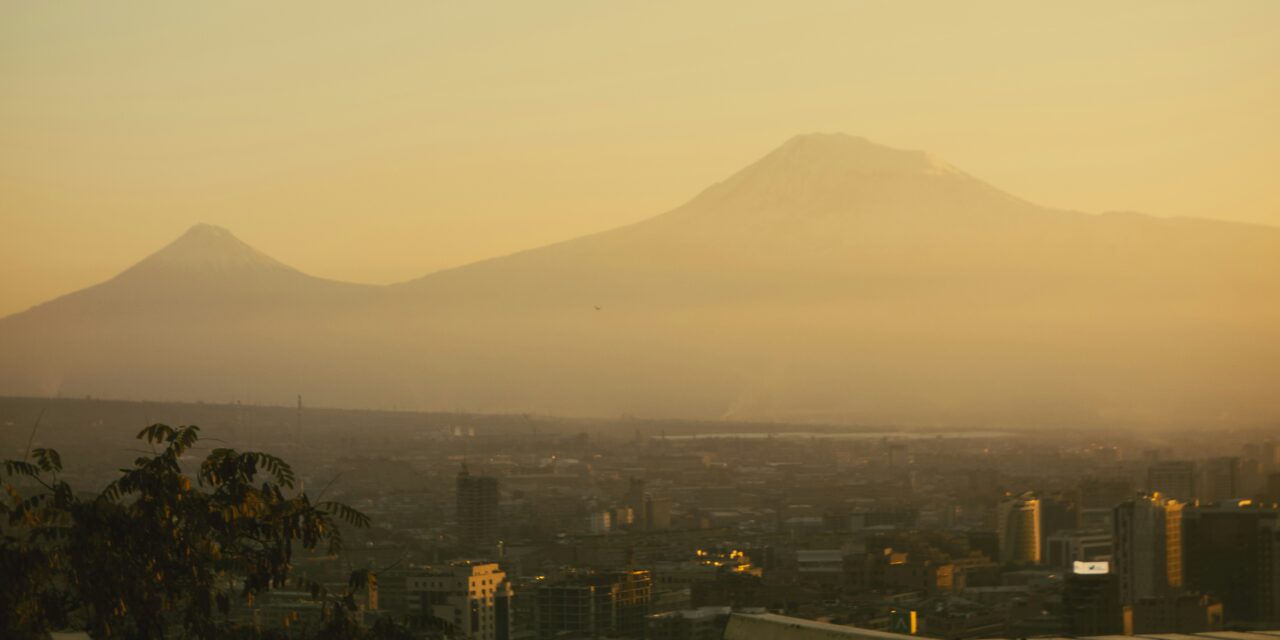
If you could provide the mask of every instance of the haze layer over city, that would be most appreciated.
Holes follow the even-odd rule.
[[[0,636],[488,638],[998,637],[1245,633],[1265,637],[1280,621],[1280,392],[1280,118],[1280,5],[1273,3],[698,3],[690,6],[557,2],[481,4],[65,5],[0,3],[0,433],[5,498]]]

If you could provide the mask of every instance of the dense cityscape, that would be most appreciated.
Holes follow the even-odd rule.
[[[721,638],[734,616],[793,619],[947,639],[1178,633],[1275,628],[1279,622],[1280,573],[1274,564],[1280,541],[1280,449],[1265,431],[1166,435],[1090,431],[940,431],[772,425],[348,411],[178,404],[5,400],[6,433],[47,406],[36,441],[59,445],[68,461],[130,431],[125,420],[184,413],[204,420],[204,430],[234,445],[274,450],[295,462],[305,492],[324,492],[368,514],[374,525],[348,532],[341,555],[313,554],[294,562],[301,575],[338,584],[355,568],[370,571],[359,602],[365,622],[388,617],[421,638]],[[307,593],[279,589],[236,614],[263,625],[294,615],[302,626],[320,607]],[[82,479],[111,470],[110,456],[98,455]],[[380,436],[361,437],[376,424]]]

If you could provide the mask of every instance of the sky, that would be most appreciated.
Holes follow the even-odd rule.
[[[1015,1],[597,2],[170,3],[43,3],[0,2],[0,316],[107,279],[201,222],[225,226],[246,242],[307,273],[346,281],[388,283],[641,220],[673,208],[799,133],[844,132],[899,148],[924,149],[1009,192],[1044,205],[1093,212],[1124,210],[1280,225],[1280,1],[1158,1],[1033,3]]]

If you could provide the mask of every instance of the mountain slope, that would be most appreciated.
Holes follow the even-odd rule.
[[[1092,286],[1132,275],[1150,282],[1154,276],[1194,278],[1241,272],[1249,278],[1268,276],[1262,268],[1275,266],[1276,229],[1219,222],[1159,219],[1138,215],[1090,215],[1043,208],[1010,196],[924,153],[894,150],[837,133],[800,136],[673,211],[635,225],[427,276],[396,287],[436,303],[481,304],[490,297],[502,305],[515,298],[532,305],[642,299],[696,305],[705,293],[759,301],[761,295],[793,297],[806,291],[828,302],[833,288],[869,287],[887,283],[938,288],[986,288],[1003,280],[1019,280],[1030,274]]]
[[[454,393],[491,389],[478,404],[514,399],[558,407],[590,405],[590,410],[667,411],[758,418],[933,422],[1063,422],[1263,419],[1280,414],[1267,384],[1280,370],[1276,339],[1280,325],[1280,230],[1257,226],[1123,214],[1091,215],[1048,209],[1014,198],[923,153],[887,149],[847,135],[801,136],[668,214],[635,225],[433,275],[397,287],[401,302],[433,309],[428,321],[406,324],[402,333],[443,332],[460,349],[502,367],[509,385],[470,379]],[[492,325],[485,338],[471,342],[476,322]]]
[[[331,329],[350,310],[366,307],[381,291],[376,287],[336,282],[308,276],[261,253],[219,227],[197,224],[169,245],[107,281],[0,320],[0,355],[7,366],[0,370],[0,390],[9,394],[88,394],[135,398],[258,398],[256,385],[270,378],[298,379],[296,369],[306,370],[318,344],[345,338],[346,332]]]
[[[894,150],[838,133],[799,136],[669,213],[629,226],[439,273],[381,289],[312,279],[228,239],[227,233],[203,228],[109,282],[0,322],[0,355],[26,344],[25,361],[0,375],[0,393],[60,392],[189,399],[286,398],[299,391],[333,405],[876,422],[928,424],[1241,423],[1280,418],[1270,383],[1280,372],[1280,230],[1269,227],[1124,214],[1092,215],[1044,208],[1009,195],[923,152]],[[129,355],[140,350],[194,364],[198,373]]]
[[[65,310],[79,314],[106,312],[105,307],[124,301],[154,305],[149,311],[156,311],[177,303],[195,305],[205,312],[226,311],[228,305],[257,302],[261,304],[279,305],[284,302],[302,302],[307,296],[330,295],[357,295],[373,291],[376,287],[336,282],[313,277],[281,263],[244,243],[224,228],[199,223],[170,244],[105,282],[37,306],[12,318],[30,314],[40,316]]]

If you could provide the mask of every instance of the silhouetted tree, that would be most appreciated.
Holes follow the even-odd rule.
[[[338,520],[357,527],[368,526],[367,517],[341,502],[312,503],[307,494],[284,495],[294,484],[294,471],[283,460],[265,453],[214,448],[190,475],[183,471],[182,457],[198,442],[199,427],[154,425],[137,434],[157,451],[139,458],[100,494],[81,498],[58,476],[63,466],[57,451],[35,448],[24,461],[5,460],[0,548],[0,638],[39,638],[75,619],[98,638],[163,638],[170,635],[197,638],[243,638],[250,630],[238,628],[229,617],[234,601],[251,605],[257,596],[288,581],[294,548],[314,549],[323,543],[336,553],[342,542]],[[346,633],[349,638],[369,633],[354,624],[355,591],[360,585],[355,576],[347,594],[331,597],[316,583],[309,584],[313,595],[324,601],[322,633]],[[37,490],[26,496],[12,481],[19,479]]]

